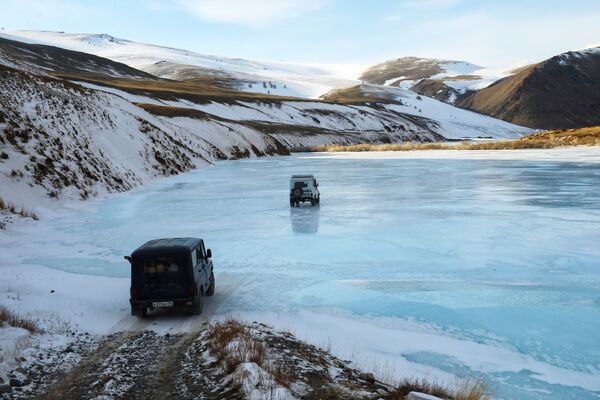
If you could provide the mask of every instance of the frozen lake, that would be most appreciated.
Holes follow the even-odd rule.
[[[384,156],[301,154],[295,156],[224,162],[160,182],[146,188],[91,204],[83,211],[61,213],[28,235],[32,243],[14,251],[20,262],[51,267],[79,273],[128,277],[128,263],[121,258],[150,238],[176,236],[201,236],[213,251],[219,291],[219,272],[236,276],[244,283],[221,306],[217,315],[231,313],[290,328],[301,336],[322,344],[331,341],[334,352],[379,366],[379,373],[446,377],[449,372],[477,376],[483,373],[496,389],[497,399],[600,399],[600,164],[533,160],[437,159]],[[289,209],[288,180],[293,173],[316,173],[322,194],[320,207]],[[128,292],[118,299],[127,308]]]

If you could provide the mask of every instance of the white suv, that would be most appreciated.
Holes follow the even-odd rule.
[[[293,175],[290,180],[290,207],[298,206],[302,202],[309,201],[312,206],[316,205],[320,203],[320,194],[318,188],[318,184],[315,177],[311,174],[305,175]]]

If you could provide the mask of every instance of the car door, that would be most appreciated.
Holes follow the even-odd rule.
[[[201,259],[201,264],[200,262],[201,268],[200,275],[199,279],[202,281],[201,285],[203,289],[204,294],[208,288],[209,282],[210,271],[209,270],[209,261],[206,256],[206,251],[203,240],[201,241],[199,247],[199,255]]]

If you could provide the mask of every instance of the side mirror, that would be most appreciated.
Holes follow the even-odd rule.
[[[206,254],[207,258],[211,258],[212,257],[212,253],[211,249],[207,249]]]
[[[131,257],[129,256],[124,256],[124,259],[128,260],[131,265],[132,262]]]

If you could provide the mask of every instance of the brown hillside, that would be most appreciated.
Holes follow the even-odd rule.
[[[516,124],[533,128],[548,129],[564,129],[600,125],[600,49],[592,49],[578,52],[570,52],[559,55],[540,63],[526,67],[518,73],[498,81],[486,88],[473,93],[457,102],[459,106],[496,117]]]

